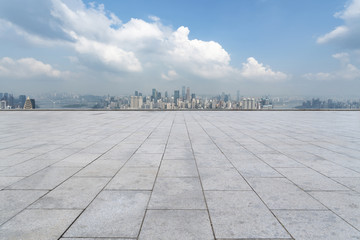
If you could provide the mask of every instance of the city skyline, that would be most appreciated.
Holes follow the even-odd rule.
[[[90,1],[84,0],[20,1],[1,2],[0,13],[0,51],[0,77],[2,88],[10,92],[30,92],[35,94],[57,91],[97,94],[124,95],[135,89],[144,92],[154,86],[167,89],[190,85],[198,94],[215,94],[219,92],[230,92],[234,97],[238,88],[245,95],[256,95],[347,96],[357,96],[360,85],[360,51],[359,40],[360,0],[310,1],[295,2],[258,0],[254,1],[191,1],[170,2],[158,0],[151,3],[143,0],[129,1]]]

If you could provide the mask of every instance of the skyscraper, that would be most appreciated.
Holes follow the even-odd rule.
[[[177,107],[178,103],[177,103],[180,96],[179,97],[179,93],[180,95],[179,90],[175,90],[174,93],[174,103]]]
[[[186,95],[186,99],[189,103],[191,99],[190,91],[190,87],[187,87]]]
[[[182,98],[184,101],[185,97],[185,86],[182,86],[182,90],[181,95],[182,93]]]
[[[35,105],[36,107],[35,103],[35,99],[30,99],[30,101],[32,105],[32,109],[35,109]]]
[[[29,97],[28,96],[25,102],[24,107],[23,109],[28,110],[34,109],[33,108],[33,106],[31,101]]]
[[[155,101],[153,102],[157,102],[157,93],[156,89],[152,89],[152,99]]]
[[[26,100],[26,96],[24,95],[20,95],[19,98],[19,104],[20,108],[24,108],[24,105]]]

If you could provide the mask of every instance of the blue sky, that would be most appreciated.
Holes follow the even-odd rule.
[[[245,95],[259,96],[267,94],[278,95],[359,96],[360,80],[360,0],[307,0],[299,1],[277,0],[226,0],[168,1],[123,0],[119,1],[105,0],[100,1],[62,0],[15,0],[0,2],[0,79],[3,91],[35,93],[58,91],[101,94],[127,94],[136,89],[148,93],[153,88],[171,91],[185,85],[200,94],[226,92],[235,93],[238,88]]]

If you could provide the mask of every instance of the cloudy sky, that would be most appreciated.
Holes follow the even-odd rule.
[[[13,0],[0,2],[0,92],[7,92],[32,94],[46,92],[64,92],[122,95],[132,93],[135,89],[149,94],[154,87],[161,91],[179,89],[184,85],[191,87],[192,91],[201,94],[214,94],[224,91],[233,94],[238,90],[244,95],[264,95],[347,96],[359,96],[360,82],[360,0],[241,0],[170,0],[94,0]]]

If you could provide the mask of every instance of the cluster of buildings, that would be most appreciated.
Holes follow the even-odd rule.
[[[136,90],[134,95],[130,96],[130,102],[128,106],[131,109],[162,109],[166,110],[183,109],[209,109],[213,110],[220,109],[241,109],[246,110],[265,109],[271,109],[272,107],[271,101],[267,98],[258,99],[252,98],[240,98],[239,90],[237,93],[237,99],[232,101],[230,94],[221,93],[221,95],[213,97],[197,97],[195,93],[191,93],[190,88],[183,86],[181,92],[178,90],[174,90],[174,94],[170,96],[166,90],[163,96],[161,92],[160,92],[155,89],[152,89],[152,94],[149,96],[142,96],[144,95]]]
[[[236,99],[232,99],[230,94],[223,94],[215,96],[198,96],[194,93],[192,93],[190,87],[183,86],[181,90],[175,90],[170,93],[167,91],[161,92],[154,88],[148,96],[136,90],[133,95],[121,96],[105,96],[83,95],[64,93],[45,94],[37,96],[37,104],[43,109],[62,109],[66,108],[75,109],[104,109],[111,110],[122,109],[167,110],[190,109],[216,110],[227,109],[255,110],[258,109],[273,109],[272,102],[269,98],[241,98],[238,90]],[[28,98],[24,95],[20,95],[18,98],[14,98],[12,94],[4,93],[0,93],[1,105],[1,109],[35,109],[35,100]]]
[[[18,99],[14,97],[13,94],[11,94],[4,92],[6,93],[0,93],[0,109],[35,109],[35,99],[29,99],[31,98],[24,96],[26,95],[19,95]]]

